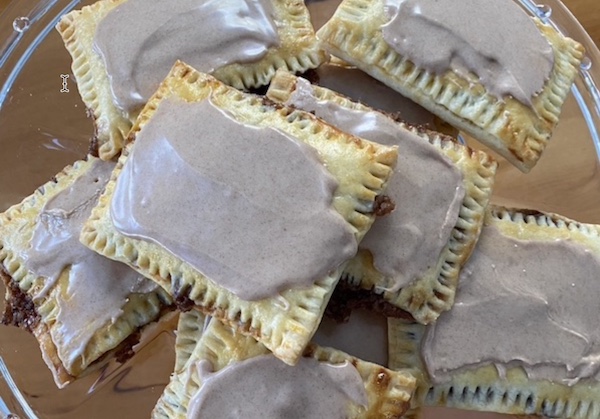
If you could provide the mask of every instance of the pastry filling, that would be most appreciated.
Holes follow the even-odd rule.
[[[273,15],[272,0],[180,0],[174,1],[152,0],[128,0],[114,8],[99,22],[94,39],[94,47],[102,58],[106,67],[114,100],[119,107],[130,115],[141,109],[179,58],[200,71],[210,73],[229,64],[256,62],[263,58],[270,48],[279,46],[279,37]]]
[[[232,364],[215,373],[209,372],[210,362],[201,361],[191,367],[198,368],[202,382],[201,388],[190,400],[187,415],[188,419],[213,418],[242,418],[255,419],[272,418],[301,419],[308,418],[343,419],[349,417],[346,413],[352,404],[366,406],[368,402],[362,378],[354,366],[347,362],[335,365],[317,361],[312,358],[301,358],[296,366],[289,366],[271,355],[263,355]]]
[[[482,83],[486,90],[500,99],[510,96],[530,107],[533,97],[541,91],[549,78],[554,64],[553,49],[529,16],[513,0],[496,0],[492,2],[481,2],[469,0],[385,0],[385,6],[389,22],[382,27],[383,38],[396,51],[420,67],[437,74],[444,74],[449,71],[455,72],[465,79]]]
[[[412,124],[434,128],[434,115],[414,102],[406,98],[372,77],[357,68],[334,65],[323,65],[316,70],[319,77],[319,85],[335,91],[374,108],[397,115],[403,120]]]
[[[388,289],[394,292],[426,274],[431,268],[436,268],[441,253],[447,244],[453,229],[457,223],[459,213],[465,194],[462,174],[451,161],[427,141],[404,128],[385,115],[374,111],[362,111],[348,109],[329,101],[320,101],[314,95],[312,87],[306,80],[299,78],[294,92],[287,103],[310,112],[344,131],[365,139],[388,145],[398,145],[400,149],[397,166],[385,192],[397,205],[393,212],[377,219],[360,244],[360,248],[371,252],[375,268],[389,279]]]
[[[44,288],[35,298],[40,299],[50,292],[63,271],[69,268],[66,294],[56,295],[58,314],[56,318],[57,333],[53,336],[61,359],[67,367],[72,364],[77,357],[82,355],[87,344],[96,331],[105,325],[115,321],[122,313],[122,308],[126,303],[130,294],[151,292],[156,285],[122,263],[116,262],[99,255],[79,242],[80,231],[91,212],[110,177],[114,163],[95,160],[90,169],[76,179],[71,186],[48,200],[38,217],[30,248],[23,256],[27,268],[36,275],[47,278]]]
[[[461,274],[456,300],[452,310],[442,315],[435,324],[428,327],[422,349],[427,369],[434,382],[442,382],[456,372],[485,365],[495,365],[502,376],[507,367],[523,367],[530,379],[544,379],[559,383],[572,385],[585,378],[600,379],[600,331],[598,324],[600,309],[597,297],[600,293],[600,259],[583,246],[571,241],[544,237],[537,241],[519,240],[505,236],[495,225],[484,226],[477,248]]]
[[[326,276],[355,254],[357,243],[352,227],[332,206],[337,183],[326,169],[313,148],[277,129],[243,124],[207,100],[192,103],[167,99],[162,101],[157,111],[139,133],[117,182],[111,205],[111,216],[116,229],[126,236],[154,242],[189,264],[215,283],[225,288],[244,300],[255,300],[277,296],[279,292],[292,288],[306,288]]]
[[[388,364],[388,337],[387,320],[383,315],[375,313],[365,309],[356,309],[352,311],[347,322],[340,323],[328,317],[324,317],[316,333],[313,338],[313,342],[321,346],[334,348],[342,351],[354,357],[386,367]]]

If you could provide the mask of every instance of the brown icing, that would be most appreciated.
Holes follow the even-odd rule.
[[[127,236],[155,242],[188,263],[211,280],[245,300],[254,300],[277,296],[279,292],[290,288],[307,287],[325,276],[356,253],[357,242],[351,227],[332,207],[333,194],[338,184],[325,168],[314,149],[278,130],[243,124],[208,100],[192,103],[168,99],[162,102],[158,110],[138,135],[117,183],[111,205],[113,223],[119,232]]]
[[[157,0],[128,0],[109,12],[99,23],[94,38],[94,48],[104,60],[115,102],[122,109],[130,114],[140,109],[150,97],[178,59],[186,62],[200,71],[209,73],[228,64],[256,62],[265,56],[270,48],[279,46],[279,39],[274,19],[271,0],[247,0],[243,1],[229,0],[179,0],[172,2]]]
[[[492,2],[475,2],[471,0],[385,0],[385,8],[390,20],[382,29],[384,38],[389,45],[418,66],[439,74],[453,71],[470,80],[479,81],[492,94],[500,98],[511,96],[526,105],[531,106],[531,99],[541,91],[550,75],[554,62],[553,48],[543,36],[531,18],[512,0],[496,0]]]
[[[597,298],[600,292],[600,259],[584,246],[566,239],[519,240],[505,235],[493,224],[484,227],[477,248],[461,274],[456,300],[452,310],[442,315],[435,324],[428,327],[422,350],[427,369],[434,382],[442,382],[454,372],[491,364],[496,366],[501,374],[508,367],[517,366],[523,367],[531,379],[545,379],[564,384],[573,384],[584,378],[599,379],[600,331],[597,326],[597,319],[600,314]]]
[[[242,418],[252,419],[275,418],[298,419],[311,418],[334,419],[345,419],[350,403],[367,406],[367,396],[362,379],[355,367],[347,362],[336,365],[320,362],[312,358],[301,358],[296,366],[289,366],[271,355],[263,355],[232,364],[215,373],[208,372],[210,364],[205,360],[191,366],[198,368],[203,381],[201,388],[192,398],[189,404],[187,418],[191,419],[216,418]]]
[[[57,333],[54,337],[61,358],[67,365],[82,354],[89,340],[99,328],[115,319],[122,314],[122,308],[131,293],[147,293],[155,289],[156,285],[125,265],[103,257],[89,249],[79,242],[79,235],[83,224],[88,218],[111,174],[114,163],[94,160],[90,168],[82,174],[67,188],[48,200],[39,214],[30,247],[24,254],[25,266],[36,275],[47,278],[44,287],[34,298],[38,299],[51,292],[58,278],[68,268],[69,283],[65,292],[56,298],[59,309],[57,317]]]
[[[430,143],[379,112],[348,109],[332,102],[318,100],[314,95],[312,86],[304,79],[298,78],[296,88],[287,103],[309,112],[339,128],[356,136],[387,145],[398,145],[400,149],[397,167],[385,193],[397,204],[394,211],[384,217],[378,218],[360,244],[360,248],[367,249],[372,253],[376,269],[391,279],[390,290],[395,291],[407,285],[424,274],[436,264],[457,221],[460,208],[465,194],[462,182],[462,173]]]

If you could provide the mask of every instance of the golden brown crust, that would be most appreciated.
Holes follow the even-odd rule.
[[[73,59],[72,69],[76,79],[81,97],[94,118],[100,158],[108,160],[117,155],[125,145],[125,141],[130,128],[137,115],[128,115],[117,107],[113,102],[109,79],[103,60],[93,49],[94,35],[99,22],[113,9],[128,0],[101,0],[93,4],[69,13],[62,17],[56,27]],[[256,63],[244,64],[231,64],[216,70],[213,76],[239,89],[247,89],[267,85],[277,68],[285,68],[293,72],[302,72],[316,67],[326,60],[327,56],[318,43],[304,2],[297,0],[272,1],[280,45],[276,48],[271,48],[265,57]]]
[[[547,144],[552,132],[558,121],[560,110],[578,70],[584,51],[580,44],[563,36],[551,27],[533,19],[554,50],[555,64],[549,79],[542,91],[534,98],[532,109],[511,98],[499,100],[487,92],[482,85],[462,78],[453,72],[437,75],[417,66],[391,48],[383,38],[381,26],[387,22],[383,0],[344,0],[333,17],[317,34],[329,52],[355,65],[461,130],[467,132],[496,151],[523,172],[528,172],[536,163]]]
[[[163,291],[151,292],[147,294],[132,294],[127,302],[122,308],[122,314],[113,322],[100,327],[85,346],[81,354],[68,361],[61,359],[61,353],[65,352],[64,357],[69,357],[66,349],[61,346],[63,339],[57,318],[59,307],[58,303],[68,291],[70,267],[68,266],[59,275],[55,285],[33,303],[33,308],[39,320],[31,329],[39,344],[44,360],[52,372],[57,386],[62,388],[70,382],[99,366],[95,361],[101,358],[107,359],[120,350],[119,345],[129,336],[135,333],[145,325],[157,319],[164,308],[170,304],[170,297]],[[10,208],[4,213],[0,214],[0,262],[6,274],[10,276],[11,287],[16,287],[30,299],[44,288],[47,280],[32,273],[26,268],[22,255],[29,247],[37,221],[37,216],[49,199],[69,187],[73,181],[91,167],[95,159],[89,156],[88,161],[79,161],[63,170],[51,181],[45,184],[21,203]],[[12,307],[13,311],[22,310],[26,307]]]
[[[280,295],[292,304],[285,314],[269,299],[253,302],[245,301],[213,283],[190,266],[154,244],[121,236],[114,228],[108,210],[116,179],[122,168],[132,142],[121,157],[112,178],[87,224],[83,227],[81,239],[83,243],[107,257],[124,262],[161,285],[177,300],[190,299],[207,314],[218,318],[261,341],[281,359],[288,363],[295,363],[318,324],[326,304],[339,278],[339,268],[307,289],[287,290]],[[333,207],[354,227],[357,238],[361,239],[374,220],[372,212],[375,199],[385,187],[388,177],[392,174],[397,155],[395,148],[379,146],[342,133],[321,122],[309,114],[283,107],[274,107],[257,96],[244,94],[182,63],[178,63],[142,112],[131,132],[132,140],[152,116],[163,99],[170,97],[177,97],[189,101],[211,100],[212,104],[227,110],[238,120],[258,126],[276,127],[316,148],[327,169],[340,182],[334,194]]]
[[[175,364],[174,373],[180,373],[190,358],[201,337],[205,325],[206,317],[200,310],[194,309],[180,314],[176,330],[175,351]]]
[[[448,382],[441,384],[432,384],[420,355],[420,347],[425,331],[425,326],[393,319],[389,320],[390,368],[409,369],[418,380],[418,384],[410,413],[414,418],[418,417],[418,408],[422,406],[445,406],[472,410],[487,411],[517,415],[528,415],[546,417],[589,419],[600,417],[600,405],[597,398],[600,393],[600,382],[594,379],[583,380],[571,386],[545,380],[531,380],[520,366],[506,367],[505,378],[501,377],[496,367],[488,365],[453,373]],[[492,206],[486,215],[486,223],[493,223],[502,233],[514,238],[544,240],[566,239],[580,243],[590,249],[596,254],[600,254],[600,226],[580,223],[559,215],[531,210],[508,209],[503,207]]]
[[[265,347],[251,338],[242,335],[214,319],[198,340],[198,344],[184,369],[180,372],[173,375],[169,384],[152,412],[152,418],[185,419],[190,399],[200,388],[202,383],[194,363],[205,359],[211,363],[215,372],[220,370],[233,363],[270,353]],[[321,347],[311,344],[305,350],[303,356],[334,364],[349,362],[355,366],[363,380],[367,394],[368,406],[366,411],[358,406],[351,406],[348,419],[401,418],[403,413],[408,409],[410,400],[415,384],[414,378],[409,374],[400,371],[394,372],[380,366],[366,362],[334,349]]]
[[[425,324],[432,322],[444,311],[449,310],[452,306],[460,270],[472,252],[480,233],[484,215],[492,190],[497,164],[488,154],[460,145],[452,138],[435,132],[422,129],[398,121],[399,128],[408,130],[434,146],[440,153],[448,158],[463,176],[463,184],[465,195],[456,224],[446,247],[433,267],[422,277],[397,292],[384,291],[383,295],[386,300],[411,314],[419,322]],[[342,277],[353,285],[370,290],[389,288],[389,284],[394,278],[387,278],[375,269],[371,252],[361,249],[356,257],[347,264]],[[296,76],[283,71],[278,71],[267,93],[268,98],[284,103],[288,101],[296,88]],[[374,111],[369,107],[346,98],[326,88],[313,86],[313,93],[318,100],[331,102],[350,110]]]

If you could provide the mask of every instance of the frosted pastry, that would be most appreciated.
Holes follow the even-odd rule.
[[[597,320],[600,314],[596,297],[600,291],[600,226],[579,223],[557,215],[494,207],[488,215],[475,252],[463,270],[454,308],[441,316],[436,323],[427,327],[390,320],[390,364],[396,368],[413,368],[421,374],[415,405],[446,406],[493,412],[566,418],[590,418],[599,416],[600,378],[597,360],[600,343]]]
[[[377,145],[340,132],[307,113],[276,105],[261,97],[245,94],[179,62],[144,110],[132,131],[132,142],[114,170],[119,179],[110,182],[82,233],[82,242],[104,255],[126,263],[159,283],[179,301],[191,301],[204,311],[255,337],[285,362],[295,363],[315,330],[345,262],[355,254],[358,243],[372,223],[377,210],[376,197],[382,193],[393,170],[397,155],[396,148]]]
[[[290,0],[277,1],[273,0],[103,0],[66,15],[59,21],[57,27],[73,60],[73,70],[82,99],[95,119],[100,158],[109,159],[121,151],[133,121],[175,62],[179,58],[239,89],[267,85],[277,68],[285,68],[295,72],[302,72],[317,66],[327,58],[317,43],[307,10],[302,2]]]
[[[7,289],[7,308],[2,322],[22,327],[31,332],[39,342],[44,360],[52,371],[57,386],[62,387],[100,364],[97,359],[110,360],[110,354],[130,352],[144,326],[158,319],[171,303],[170,297],[154,283],[123,264],[106,259],[79,243],[79,234],[83,223],[89,215],[116,164],[89,157],[87,161],[76,162],[19,204],[0,214],[0,264]]]
[[[323,64],[315,70],[316,76],[316,84],[348,97],[355,102],[359,102],[374,109],[388,113],[396,119],[418,127],[429,129],[456,137],[458,131],[419,105],[400,94],[356,67],[351,66],[336,58],[332,57],[329,63]]]
[[[306,80],[280,70],[275,77],[266,95],[272,99],[309,112],[342,130],[362,138],[388,145],[398,145],[401,151],[395,173],[385,194],[398,204],[391,213],[377,220],[360,245],[358,255],[349,262],[344,271],[343,278],[350,283],[383,295],[385,299],[411,314],[418,321],[426,324],[435,320],[439,314],[452,306],[459,272],[475,245],[492,188],[497,163],[485,153],[472,150],[443,135],[418,129],[399,122],[364,105],[348,100],[332,91],[311,84]]]
[[[363,361],[336,350],[310,345],[296,366],[292,367],[275,358],[265,347],[253,339],[236,333],[230,328],[213,319],[198,341],[197,345],[183,372],[174,374],[152,413],[152,418],[209,418],[218,417],[271,418],[280,417],[299,418],[314,417],[367,418],[400,417],[408,406],[415,382],[414,377],[402,372],[393,372],[380,366]]]
[[[433,2],[424,0],[344,0],[328,23],[317,34],[329,52],[356,66],[429,110],[457,128],[466,132],[496,151],[521,170],[527,172],[535,165],[544,149],[559,118],[560,111],[583,58],[583,47],[535,18],[531,18],[512,0],[479,3],[463,0],[442,0]]]

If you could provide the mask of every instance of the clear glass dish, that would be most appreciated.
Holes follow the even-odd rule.
[[[94,133],[93,126],[79,97],[70,67],[71,61],[54,26],[61,15],[70,10],[94,2],[90,0],[45,0],[30,2],[14,0],[0,17],[0,163],[0,212],[18,202],[65,166],[86,154],[89,139]],[[132,360],[121,366],[111,365],[61,390],[56,389],[50,374],[41,359],[35,338],[13,327],[0,327],[0,418],[104,418],[111,417],[146,418],[168,380],[173,364],[173,333],[167,330],[155,331]],[[519,1],[530,12],[553,24],[564,33],[584,44],[588,55],[564,108],[558,129],[539,164],[526,176],[501,160],[493,199],[496,203],[556,212],[585,222],[600,223],[600,179],[598,175],[600,146],[600,95],[596,87],[600,80],[600,52],[573,16],[559,0],[544,0],[544,6],[538,6],[530,0]],[[493,419],[503,415],[460,412],[430,408],[426,418]],[[339,0],[310,1],[310,7],[316,21],[321,22],[331,14]]]

